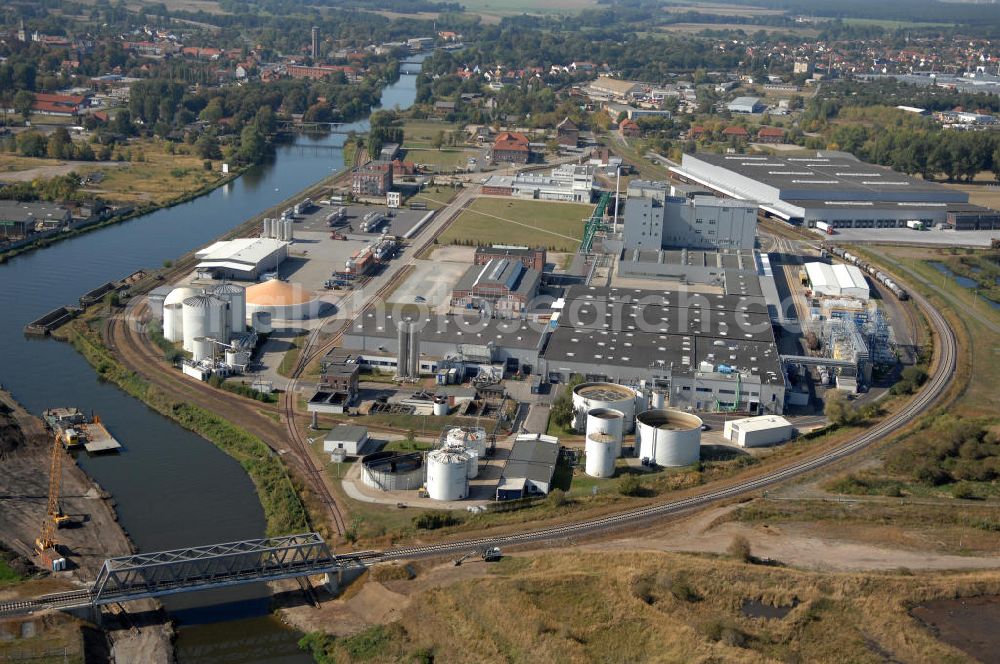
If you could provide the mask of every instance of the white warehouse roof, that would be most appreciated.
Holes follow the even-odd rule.
[[[778,429],[791,426],[791,423],[783,417],[775,415],[749,417],[740,419],[727,421],[726,424],[731,426],[736,424],[742,431],[752,432],[765,430]]]
[[[832,265],[818,262],[805,263],[806,272],[814,293],[821,296],[844,297],[852,297],[868,301],[870,295],[869,288],[863,273],[857,266],[844,264]]]
[[[195,253],[196,257],[204,261],[218,262],[223,261],[254,265],[265,259],[288,243],[284,241],[268,238],[241,238],[233,240],[219,241]]]

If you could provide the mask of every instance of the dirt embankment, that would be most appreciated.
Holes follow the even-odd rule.
[[[47,507],[52,438],[40,420],[24,410],[5,391],[0,393],[0,539],[7,548],[31,561],[35,560],[32,543],[40,533]],[[111,497],[75,463],[69,454],[63,451],[60,503],[64,512],[71,517],[71,525],[57,530],[57,540],[69,563],[68,571],[52,573],[49,578],[53,586],[78,587],[93,581],[106,558],[127,555],[135,549],[118,523]],[[173,662],[172,629],[157,602],[144,601],[128,604],[129,615],[105,615],[103,621],[112,654],[118,662]],[[0,592],[0,599],[17,596],[25,591],[15,586]]]

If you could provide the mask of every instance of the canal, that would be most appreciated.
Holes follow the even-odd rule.
[[[265,533],[264,515],[250,480],[239,465],[209,442],[171,422],[109,384],[102,383],[88,363],[68,344],[23,336],[22,329],[27,322],[59,306],[74,303],[85,291],[143,268],[152,268],[202,245],[342,167],[344,135],[300,136],[276,148],[274,158],[206,196],[120,224],[94,231],[15,258],[0,266],[0,381],[34,414],[55,406],[76,406],[98,414],[126,449],[119,455],[77,459],[81,466],[114,495],[121,524],[142,552],[260,537]],[[294,647],[299,636],[268,615],[268,591],[263,585],[169,597],[163,601],[178,625],[177,654],[181,664],[200,661],[283,662],[312,661]],[[409,108],[416,96],[416,76],[406,74],[383,91],[382,108]],[[367,120],[348,126],[359,131],[367,130]]]

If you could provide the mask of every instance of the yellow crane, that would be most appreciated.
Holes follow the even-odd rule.
[[[40,536],[35,543],[39,553],[50,549],[54,549],[57,543],[55,537],[55,530],[69,522],[70,518],[62,512],[59,502],[62,474],[62,460],[63,452],[60,438],[57,434],[53,439],[50,463],[50,472],[47,508]]]

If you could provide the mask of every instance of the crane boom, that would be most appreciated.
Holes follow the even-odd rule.
[[[67,521],[68,517],[63,514],[59,504],[59,499],[62,475],[62,446],[58,434],[53,439],[52,449],[50,461],[50,469],[49,486],[47,507],[40,536],[36,541],[36,546],[39,552],[54,548],[56,544],[55,535],[55,529]]]

